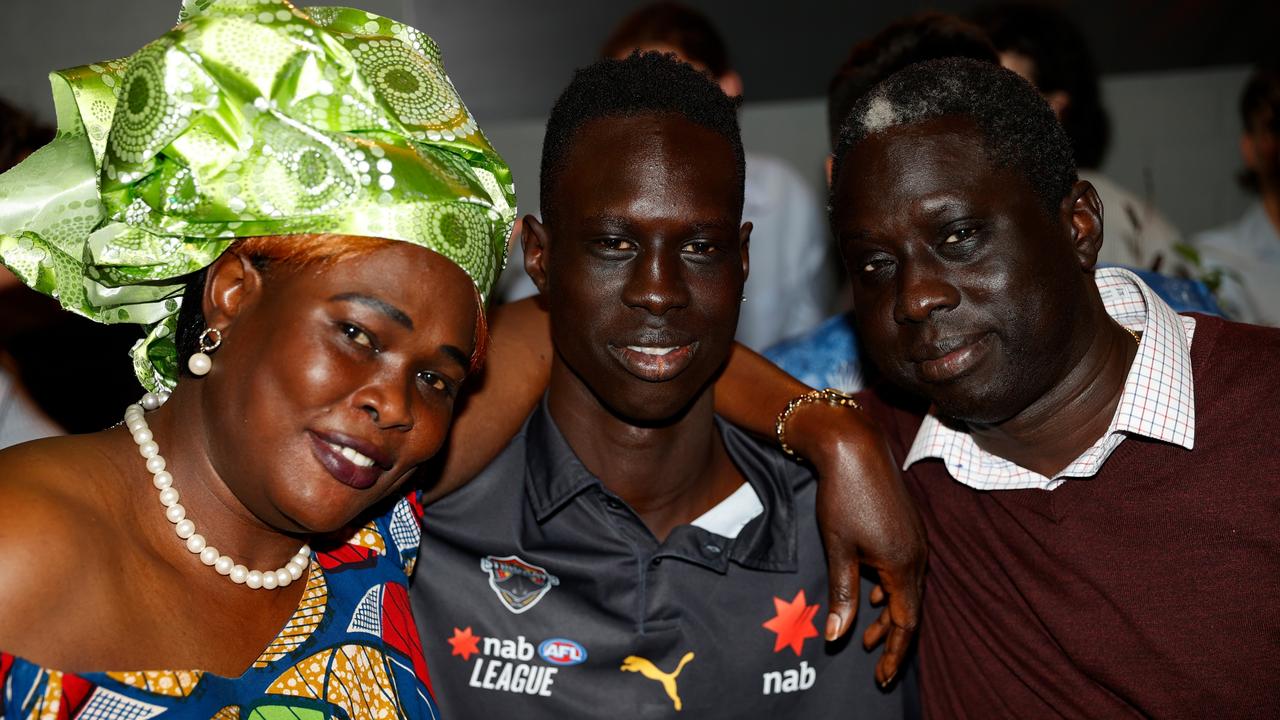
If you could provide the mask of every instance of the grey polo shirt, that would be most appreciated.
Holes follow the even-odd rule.
[[[873,680],[874,659],[856,640],[874,616],[866,601],[871,586],[864,580],[858,626],[843,641],[829,645],[820,637],[827,613],[825,559],[815,523],[815,481],[805,469],[726,423],[716,420],[728,453],[764,508],[731,539],[694,525],[679,526],[660,544],[633,511],[584,468],[557,428],[543,403],[504,452],[465,488],[427,507],[421,554],[410,593],[434,690],[444,717],[457,719],[622,717],[766,718],[901,718],[901,693],[879,691]]]

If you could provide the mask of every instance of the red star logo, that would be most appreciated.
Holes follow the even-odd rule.
[[[471,626],[463,630],[454,627],[454,636],[447,641],[452,647],[451,655],[456,656],[461,656],[464,661],[469,661],[471,655],[479,653],[478,644],[479,646],[480,637],[473,634]]]
[[[776,653],[789,646],[798,657],[802,654],[804,641],[809,638],[818,637],[818,632],[812,621],[820,605],[806,605],[805,590],[801,589],[792,601],[788,602],[776,596],[774,600],[776,615],[761,626],[777,634],[774,651]]]

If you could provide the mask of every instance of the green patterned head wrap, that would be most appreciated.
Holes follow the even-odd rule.
[[[55,140],[0,177],[0,261],[31,287],[59,299],[64,307],[100,322],[145,324],[148,333],[133,349],[135,372],[148,390],[171,388],[177,381],[176,318],[187,275],[210,264],[239,237],[333,233],[403,240],[443,254],[467,272],[485,298],[501,269],[516,208],[510,170],[485,139],[444,72],[438,48],[430,38],[409,26],[358,10],[337,7],[297,8],[285,0],[186,0],[176,28],[127,58],[50,74],[59,126]]]

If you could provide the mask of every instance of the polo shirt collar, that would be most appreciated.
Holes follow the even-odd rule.
[[[526,482],[527,494],[538,523],[542,524],[584,490],[601,485],[600,481],[584,467],[551,417],[545,396],[526,422]]]
[[[795,572],[798,565],[798,534],[795,497],[791,482],[780,464],[789,462],[779,454],[753,452],[750,446],[755,440],[717,417],[715,421],[727,452],[763,505],[764,511],[748,523],[735,538],[727,538],[693,525],[677,527],[662,545],[672,552],[659,551],[659,555],[673,555],[721,573],[727,572],[729,561],[751,569],[780,572]],[[600,480],[585,468],[555,424],[545,398],[526,423],[526,492],[537,523],[543,524],[586,490],[603,486]],[[679,545],[689,545],[690,552],[679,551]]]
[[[1133,273],[1118,267],[1095,270],[1095,279],[1106,311],[1118,324],[1142,333],[1142,340],[1125,381],[1122,396],[1107,432],[1092,447],[1051,479],[981,449],[967,431],[939,417],[934,409],[925,417],[903,465],[904,470],[920,460],[941,458],[953,478],[978,490],[1020,489],[1033,488],[1053,490],[1070,477],[1090,477],[1096,474],[1111,453],[1129,433],[1192,449],[1194,445],[1195,417],[1190,348],[1195,326],[1195,318],[1178,315]]]

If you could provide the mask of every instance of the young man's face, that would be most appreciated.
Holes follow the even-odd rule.
[[[875,362],[892,381],[935,402],[944,414],[973,422],[995,423],[1012,417],[1044,393],[1066,374],[1073,317],[1081,307],[1081,282],[1088,282],[1073,244],[1070,216],[1047,212],[1030,183],[1018,170],[994,166],[985,155],[983,136],[968,118],[944,118],[877,132],[848,151],[834,195],[833,223],[852,282],[858,334]]]
[[[748,224],[739,226],[742,198],[732,144],[725,138],[676,114],[660,115],[602,118],[585,123],[576,132],[559,179],[544,203],[554,207],[546,227],[527,219],[526,267],[549,305],[553,342],[559,357],[610,412],[633,421],[660,422],[675,417],[698,397],[731,352],[747,267]]]

